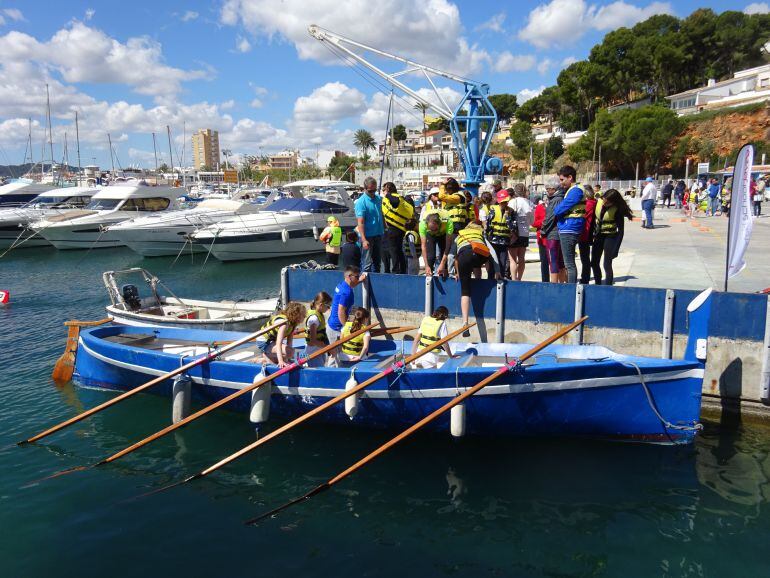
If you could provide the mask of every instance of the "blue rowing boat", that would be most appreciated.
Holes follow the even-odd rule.
[[[712,295],[708,289],[688,306],[689,337],[683,360],[621,355],[599,345],[553,345],[502,376],[463,403],[463,410],[447,414],[430,425],[434,431],[452,431],[453,435],[510,436],[567,436],[664,443],[690,443],[698,431],[708,323]],[[453,347],[454,358],[441,357],[438,368],[396,371],[314,419],[354,427],[404,429],[429,414],[532,347],[526,344],[455,343]],[[81,331],[74,378],[80,386],[127,391],[211,351],[209,343],[239,339],[246,334],[236,332],[117,326],[103,326]],[[351,367],[302,368],[277,377],[270,388],[240,397],[228,405],[229,409],[248,413],[253,422],[264,422],[270,417],[293,419],[386,369],[411,350],[411,341],[372,339],[369,357]],[[259,352],[254,344],[238,347],[212,362],[191,368],[186,375],[191,381],[192,399],[204,403],[218,400],[279,369],[275,366],[263,366],[254,361]],[[147,391],[170,397],[174,383],[169,379]],[[295,344],[301,353],[305,345],[299,339]]]

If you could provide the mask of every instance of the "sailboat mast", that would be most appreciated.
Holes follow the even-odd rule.
[[[174,175],[174,171],[173,158],[171,140],[171,133],[169,125],[167,125],[167,133],[169,152],[170,157],[171,169],[172,176]]]
[[[50,101],[49,86],[50,85],[46,84],[47,106],[47,120],[48,126],[49,144],[51,164],[51,174],[53,180],[53,171],[54,157],[53,153],[52,132],[51,118]]]
[[[155,165],[155,181],[156,187],[158,184],[158,171],[159,169],[158,164],[158,160],[156,142],[156,136],[154,132],[152,132],[153,147],[154,151]]]
[[[186,144],[186,122],[183,121],[183,142],[182,155],[182,159],[180,163],[180,169],[182,172],[182,184],[186,189],[186,173],[185,166]]]
[[[111,180],[115,180],[115,172],[114,163],[113,150],[111,142],[111,137],[110,133],[107,133],[110,153],[111,161]]]
[[[81,178],[82,172],[81,157],[79,141],[79,133],[78,114],[76,110],[75,115],[76,141],[77,154],[78,166],[78,177],[77,182],[78,186],[81,186]]]

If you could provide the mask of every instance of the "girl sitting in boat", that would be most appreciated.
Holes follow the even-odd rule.
[[[360,361],[367,356],[371,338],[370,332],[368,331],[346,342],[342,345],[338,354],[338,360],[343,366]],[[354,333],[370,323],[370,313],[368,309],[362,307],[358,307],[343,327],[341,334],[342,338]]]
[[[330,343],[326,331],[326,323],[325,314],[330,308],[332,301],[332,297],[327,293],[322,291],[317,294],[312,302],[305,318],[306,342],[305,355],[308,356],[314,352]],[[323,355],[311,360],[307,363],[307,367],[324,367],[327,355]]]
[[[283,320],[287,322],[265,334],[265,341],[257,343],[262,353],[261,362],[277,364],[281,368],[286,367],[295,354],[292,345],[293,335],[297,327],[302,323],[306,316],[306,307],[298,302],[289,302],[285,309],[272,316],[267,325],[273,325]]]
[[[446,322],[449,316],[449,312],[446,306],[439,306],[433,312],[431,316],[424,317],[421,323],[418,334],[413,343],[412,350],[412,354],[416,353],[418,349],[422,349],[431,345],[442,338],[447,336],[448,332]],[[414,362],[415,367],[420,368],[429,369],[437,367],[438,363],[438,354],[431,352],[424,355]],[[448,356],[451,358],[452,354],[449,343],[445,343],[442,347]]]

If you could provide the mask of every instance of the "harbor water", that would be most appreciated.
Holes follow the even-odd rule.
[[[103,271],[143,265],[158,276],[179,295],[205,299],[254,299],[278,295],[280,260],[235,263],[203,262],[205,256],[144,260],[124,249],[71,252],[29,248],[10,253],[0,260],[0,288],[11,291],[11,304],[0,308],[0,573],[3,577],[66,576],[356,576],[769,576],[770,568],[766,545],[770,530],[770,427],[732,417],[719,424],[707,421],[694,446],[674,447],[565,440],[451,439],[447,436],[417,435],[334,488],[252,528],[242,522],[309,490],[358,460],[390,437],[390,433],[306,424],[208,477],[152,496],[132,498],[199,471],[254,440],[255,432],[243,415],[219,411],[112,464],[36,483],[29,483],[65,468],[92,463],[168,425],[171,413],[169,399],[139,395],[36,444],[19,448],[10,444],[108,399],[113,394],[53,384],[50,372],[64,345],[66,319],[103,319],[107,295],[100,278]]]

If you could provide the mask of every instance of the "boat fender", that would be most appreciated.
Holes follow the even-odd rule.
[[[345,399],[345,412],[351,420],[357,415],[359,399],[359,394],[355,394]],[[348,391],[352,389],[358,385],[355,376],[355,367],[354,367],[349,378],[345,384],[345,390]]]
[[[452,436],[458,438],[465,436],[466,426],[466,408],[464,402],[452,407],[450,414],[450,431]]]
[[[289,240],[289,233],[287,229],[282,229],[281,234],[281,238],[283,243],[287,243]]]
[[[270,408],[270,403],[272,391],[272,382],[263,385],[252,391],[250,411],[249,418],[251,423],[258,424],[266,422],[269,418]],[[254,383],[264,378],[266,375],[264,368],[254,377]]]
[[[173,379],[172,390],[172,423],[175,424],[184,419],[190,415],[192,380],[188,374],[180,374]]]
[[[319,231],[317,226],[315,224],[313,227],[313,235],[315,240],[318,241],[319,239]]]
[[[6,290],[0,290],[0,305],[7,305],[10,301],[10,292]]]

